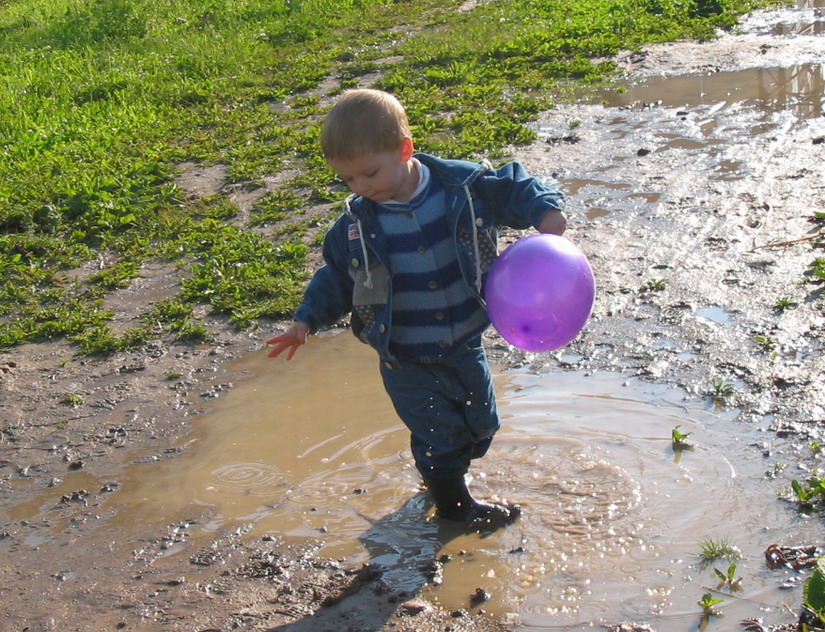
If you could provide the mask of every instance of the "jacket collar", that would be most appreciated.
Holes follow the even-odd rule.
[[[483,173],[493,167],[490,164],[486,159],[479,162],[474,162],[462,160],[449,160],[443,159],[424,153],[420,153],[415,155],[420,161],[438,174],[445,186],[456,186],[462,188],[469,185]]]
[[[493,167],[486,159],[479,162],[443,159],[426,153],[416,153],[415,157],[435,173],[446,188],[456,187],[460,189],[467,187],[483,173]],[[353,221],[368,220],[375,217],[375,205],[371,200],[351,194],[344,202],[344,211]]]

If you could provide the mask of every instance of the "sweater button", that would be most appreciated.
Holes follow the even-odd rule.
[[[386,332],[386,328],[385,324],[380,324],[379,328],[379,332],[382,333],[382,334]]]
[[[436,312],[434,316],[436,320],[444,320],[445,316],[445,315],[443,312],[439,311],[440,312]]]
[[[481,218],[476,218],[475,222],[476,226],[480,227],[483,226],[483,219]]]
[[[428,284],[429,289],[434,290],[438,288],[438,284],[437,281],[431,280]]]
[[[352,259],[351,263],[354,268],[358,268],[360,266],[360,262],[359,260],[354,258],[355,259]]]
[[[418,245],[417,252],[420,254],[424,254],[426,251],[426,247],[422,245],[420,245],[419,247]]]
[[[387,360],[384,364],[384,366],[388,369],[393,369],[393,367],[392,362],[388,361]]]

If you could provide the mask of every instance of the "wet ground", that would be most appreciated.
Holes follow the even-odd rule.
[[[1,356],[3,422],[0,449],[0,630],[10,630],[446,630],[602,630],[632,620],[661,632],[696,630],[701,622],[697,600],[719,582],[696,558],[702,538],[727,539],[741,550],[742,592],[722,591],[724,617],[709,620],[710,630],[739,630],[739,619],[758,617],[773,626],[796,621],[804,573],[766,567],[764,553],[770,545],[821,544],[822,521],[777,498],[823,463],[815,449],[825,417],[822,286],[805,277],[813,258],[821,255],[822,224],[813,215],[825,209],[825,47],[822,8],[808,3],[795,9],[753,16],[739,33],[710,44],[676,44],[620,56],[630,78],[628,87],[548,112],[537,124],[539,142],[515,152],[534,174],[558,181],[570,197],[570,237],[587,253],[596,274],[598,295],[593,317],[580,338],[557,354],[525,354],[508,347],[492,333],[488,338],[506,426],[471,482],[482,495],[510,497],[526,505],[525,517],[514,527],[485,539],[445,531],[429,520],[401,431],[379,386],[374,357],[346,331],[316,337],[290,365],[268,361],[261,347],[269,329],[241,337],[222,328],[215,344],[201,348],[166,346],[104,360],[78,360],[64,344],[29,346]],[[128,321],[132,301],[158,300],[176,286],[160,263],[115,300],[120,320]],[[675,427],[689,434],[690,449],[674,452],[670,434]],[[80,399],[73,408],[62,402],[72,393]]]

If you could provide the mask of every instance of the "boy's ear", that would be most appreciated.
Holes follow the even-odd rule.
[[[411,137],[404,137],[401,142],[400,151],[401,157],[401,161],[406,162],[411,159],[414,152],[414,145]]]

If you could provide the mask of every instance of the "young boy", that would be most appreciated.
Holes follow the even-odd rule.
[[[353,333],[377,350],[384,384],[397,412],[411,432],[411,447],[416,466],[435,501],[437,517],[462,523],[471,531],[492,530],[515,521],[521,509],[515,505],[483,503],[472,498],[464,479],[472,460],[485,455],[500,424],[491,376],[480,336],[489,325],[482,294],[484,278],[497,254],[498,227],[524,229],[532,226],[544,233],[562,234],[566,225],[561,192],[544,187],[515,162],[494,170],[489,164],[440,159],[426,154],[415,154],[405,110],[392,95],[373,89],[345,91],[328,115],[320,138],[325,159],[353,193],[344,203],[344,213],[326,235],[323,250],[325,265],[315,272],[289,330],[269,340],[271,358],[288,349],[288,361],[311,332],[334,324],[350,312]]]

